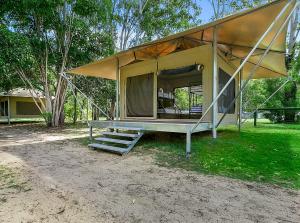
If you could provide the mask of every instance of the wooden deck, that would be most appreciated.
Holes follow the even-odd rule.
[[[182,133],[186,134],[186,156],[189,157],[191,153],[191,137],[192,133],[206,131],[211,130],[211,123],[207,122],[202,122],[192,131],[193,127],[194,127],[198,120],[176,119],[145,119],[141,120],[135,119],[136,120],[130,119],[132,120],[116,120],[90,121],[89,124],[90,140],[93,141],[93,128],[101,128],[112,129],[117,130],[109,135],[122,135],[124,136],[130,134],[130,132],[118,132],[120,129],[124,131],[133,131],[138,129],[142,131],[139,137],[129,146],[127,150],[120,148],[116,148],[105,146],[107,145],[90,144],[91,147],[99,148],[110,151],[118,152],[122,154],[127,152],[131,150],[136,143],[140,138],[144,132],[150,131],[159,132]]]
[[[145,131],[171,132],[176,133],[186,133],[191,131],[191,130],[197,122],[199,120],[167,119],[157,119],[153,120],[149,119],[145,119],[141,120],[117,120],[109,121],[111,120],[99,121],[90,121],[90,127],[99,128],[104,128],[116,126],[120,127],[141,128]],[[199,126],[193,131],[196,132],[207,131],[211,129],[211,124],[207,122],[203,122],[199,124]]]

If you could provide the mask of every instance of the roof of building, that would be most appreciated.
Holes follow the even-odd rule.
[[[45,97],[41,91],[35,90],[31,93],[32,92],[28,89],[22,88],[16,88],[6,92],[1,92],[0,95],[1,96],[19,97],[26,97],[43,98]]]
[[[229,16],[164,38],[134,47],[111,56],[83,66],[69,70],[68,73],[100,77],[115,80],[118,67],[123,67],[135,61],[154,59],[178,51],[178,48],[185,50],[207,44],[211,44],[213,40],[214,27],[217,27],[217,35],[218,47],[227,57],[228,61],[238,67],[242,59],[246,57],[256,43],[267,29],[274,21],[283,8],[285,11],[255,51],[253,55],[246,64],[244,68],[244,73],[248,74],[268,46],[271,40],[278,30],[280,26],[284,24],[295,6],[297,0],[277,0],[268,4],[252,9],[245,10]],[[287,72],[285,62],[287,25],[286,25],[270,49],[269,53],[265,58],[253,78],[266,78],[286,76]]]

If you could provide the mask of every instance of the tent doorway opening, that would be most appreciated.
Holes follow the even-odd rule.
[[[175,69],[163,70],[158,73],[157,82],[158,95],[157,96],[157,119],[199,119],[202,115],[203,94],[202,87],[202,74],[203,66],[198,64]]]

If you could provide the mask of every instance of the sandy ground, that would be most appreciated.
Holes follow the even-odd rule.
[[[26,188],[21,190],[6,188],[0,189],[0,222],[296,222],[300,222],[300,192],[271,186],[252,183],[220,177],[203,175],[176,169],[167,169],[155,165],[151,155],[142,155],[133,152],[123,157],[116,155],[90,150],[72,138],[87,136],[86,129],[57,129],[47,130],[28,125],[11,126],[0,126],[0,164],[13,168],[18,174],[19,180],[26,184]]]

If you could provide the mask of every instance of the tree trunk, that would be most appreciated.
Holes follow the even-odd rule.
[[[67,84],[65,78],[64,80],[62,76],[59,76],[57,85],[55,99],[54,99],[52,115],[53,115],[52,120],[52,126],[58,127],[56,126],[62,125],[60,124],[65,122],[62,119],[64,118],[63,111],[65,99],[67,91]]]

